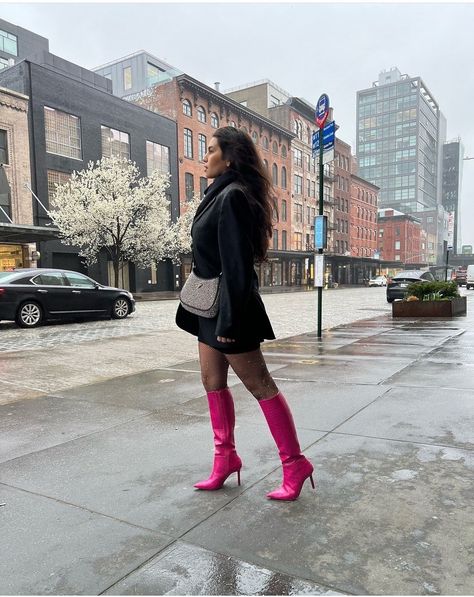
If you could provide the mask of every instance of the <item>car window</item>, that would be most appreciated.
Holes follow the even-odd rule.
[[[92,280],[81,274],[77,273],[64,273],[71,286],[87,288],[94,288],[95,284]]]
[[[59,273],[49,272],[51,273],[44,273],[34,277],[32,281],[37,285],[60,286],[64,286],[65,282],[63,276]]]
[[[421,277],[422,279],[430,281],[434,281],[434,277],[430,272],[426,272],[421,275]]]
[[[0,272],[0,283],[8,282],[13,278],[17,275],[11,272]]]

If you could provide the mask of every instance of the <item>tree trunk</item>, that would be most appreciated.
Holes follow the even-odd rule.
[[[115,247],[113,263],[114,271],[114,286],[118,288],[119,286],[119,277],[120,255],[120,251],[118,246]]]

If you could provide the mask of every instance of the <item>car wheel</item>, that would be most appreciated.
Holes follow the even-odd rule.
[[[25,328],[32,328],[38,326],[42,322],[43,318],[43,311],[40,305],[33,301],[27,301],[20,305],[17,312],[16,317],[16,322],[20,327]]]
[[[129,315],[130,311],[130,305],[126,298],[118,297],[114,302],[112,308],[111,314],[112,318],[117,319],[121,319],[125,318]]]

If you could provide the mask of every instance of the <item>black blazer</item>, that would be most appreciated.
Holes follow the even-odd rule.
[[[219,311],[215,319],[215,337],[220,336],[237,339],[241,338],[274,339],[275,337],[258,290],[258,278],[254,268],[253,226],[255,225],[251,207],[247,198],[244,186],[240,184],[236,173],[228,171],[216,179],[208,189],[196,213],[191,230],[193,250],[194,266],[196,274],[205,278],[217,277],[222,272]],[[176,317],[176,322],[179,327],[197,336],[199,328],[199,316],[186,312],[180,304]]]

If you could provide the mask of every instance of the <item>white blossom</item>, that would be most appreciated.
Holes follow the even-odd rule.
[[[166,194],[169,184],[169,175],[154,172],[148,177],[141,177],[138,167],[127,159],[112,157],[89,163],[87,168],[79,172],[74,172],[67,183],[57,186],[49,214],[65,243],[77,246],[88,264],[95,262],[101,249],[106,249],[113,258],[117,281],[119,261],[130,260],[140,267],[148,267],[168,257],[178,263],[180,253],[189,252],[189,237],[195,201],[190,204],[190,208],[175,224],[171,221],[170,202]]]

